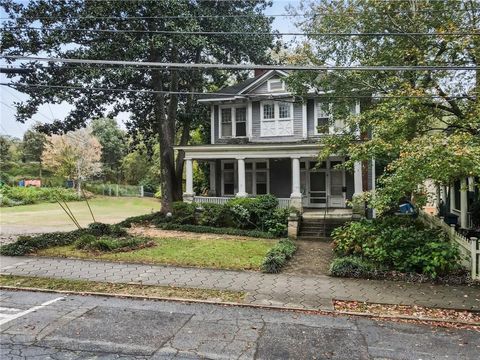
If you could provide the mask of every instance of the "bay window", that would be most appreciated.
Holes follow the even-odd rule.
[[[236,106],[220,107],[220,131],[219,138],[243,137],[247,136],[247,107],[243,106]]]
[[[270,101],[261,103],[261,136],[289,136],[293,135],[293,103],[287,102],[276,102]]]

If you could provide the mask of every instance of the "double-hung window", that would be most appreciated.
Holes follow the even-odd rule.
[[[247,107],[243,106],[223,107],[220,108],[220,138],[245,137],[247,132]]]
[[[235,195],[235,163],[230,161],[228,162],[222,162],[222,196],[230,196]]]
[[[331,118],[332,118],[331,111],[331,104],[326,102],[316,101],[315,104],[315,135],[320,135],[329,133]]]
[[[270,101],[261,103],[261,136],[289,136],[293,135],[293,103],[287,102]]]
[[[257,195],[268,194],[268,163],[265,161],[252,161],[245,164],[246,170],[245,177],[246,175],[246,191],[248,194]]]

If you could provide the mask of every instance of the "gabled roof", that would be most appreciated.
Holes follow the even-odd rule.
[[[263,74],[256,77],[250,78],[242,82],[229,86],[223,88],[213,93],[206,93],[200,97],[199,102],[208,102],[218,100],[222,100],[233,99],[237,97],[243,98],[247,91],[259,85],[264,81],[269,78],[277,74],[281,76],[286,76],[287,72],[279,70],[269,70]]]

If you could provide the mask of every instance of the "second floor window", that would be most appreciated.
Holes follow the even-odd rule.
[[[220,134],[219,134],[221,138],[238,137],[245,137],[247,130],[247,109],[243,106],[238,107],[224,107],[220,109]]]
[[[280,102],[277,101],[273,102],[261,102],[261,136],[289,136],[293,135],[293,103],[287,102]]]

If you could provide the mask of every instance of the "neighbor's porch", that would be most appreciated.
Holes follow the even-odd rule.
[[[217,146],[183,147],[185,155],[186,183],[184,197],[184,201],[193,201],[201,203],[211,203],[222,204],[234,197],[246,197],[267,194],[275,195],[279,200],[279,207],[285,208],[291,206],[301,211],[305,208],[345,208],[348,200],[363,191],[364,182],[362,176],[361,164],[356,164],[354,172],[350,173],[336,167],[344,161],[339,157],[333,157],[318,165],[316,159],[318,151],[318,144],[291,144],[280,147],[264,144],[260,146],[248,145],[237,146],[227,145]],[[195,194],[193,186],[193,166],[194,162],[209,162],[209,190],[203,194]]]

